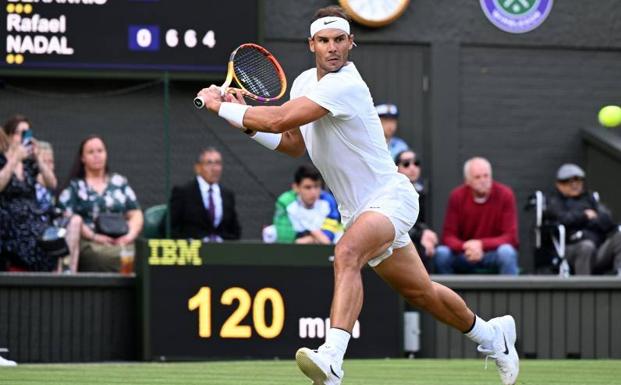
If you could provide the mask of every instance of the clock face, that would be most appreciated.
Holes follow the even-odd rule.
[[[410,0],[340,0],[340,4],[355,21],[364,25],[372,27],[378,27],[386,25],[397,19],[406,9]]]

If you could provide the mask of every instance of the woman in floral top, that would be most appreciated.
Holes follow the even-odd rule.
[[[81,144],[71,172],[68,185],[59,196],[58,205],[67,215],[76,214],[82,218],[83,222],[81,233],[81,241],[79,263],[79,271],[120,271],[120,256],[121,248],[126,246],[133,247],[134,240],[139,234],[143,225],[143,216],[135,194],[129,185],[126,178],[116,173],[110,173],[108,168],[106,147],[102,138],[98,136],[88,136]],[[116,239],[104,234],[97,233],[95,224],[99,213],[122,213],[128,224],[128,233]]]

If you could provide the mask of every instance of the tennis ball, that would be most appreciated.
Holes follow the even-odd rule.
[[[599,112],[598,117],[599,121],[603,126],[611,128],[621,125],[621,107],[613,105],[609,105],[602,108]]]

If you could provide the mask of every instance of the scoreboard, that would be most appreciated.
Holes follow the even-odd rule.
[[[143,360],[192,360],[201,359],[282,358],[291,359],[298,348],[304,346],[315,348],[322,344],[330,324],[329,316],[333,284],[333,273],[330,258],[333,248],[325,246],[234,243],[216,244],[188,240],[151,239],[138,241],[137,256],[142,302]],[[354,327],[347,357],[401,357],[403,352],[403,301],[370,269],[364,269],[365,299],[363,309]]]
[[[175,73],[224,73],[228,56],[235,47],[246,42],[256,42],[258,38],[258,2],[252,0],[21,0],[0,0],[0,43],[3,47],[0,70],[17,73],[30,70],[140,71],[167,71]]]

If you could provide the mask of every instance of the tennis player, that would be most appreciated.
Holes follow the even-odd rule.
[[[335,247],[334,274],[334,291],[330,315],[331,325],[324,344],[316,350],[301,347],[296,354],[296,361],[303,373],[317,385],[339,385],[343,378],[342,364],[354,324],[358,317],[363,303],[363,287],[360,270],[367,264],[411,304],[429,312],[437,319],[459,330],[479,345],[478,350],[495,359],[503,384],[515,384],[519,369],[519,359],[515,348],[516,332],[514,318],[508,315],[485,321],[474,314],[457,294],[445,286],[431,281],[408,234],[418,215],[418,195],[407,177],[399,173],[389,153],[369,89],[348,55],[355,42],[347,16],[340,7],[332,6],[318,10],[310,27],[309,47],[315,56],[316,66],[300,74],[293,83],[289,101],[280,106],[265,106],[251,107],[245,104],[241,95],[228,95],[223,102],[218,86],[212,86],[199,92],[207,108],[243,130],[264,147],[294,156],[302,156],[306,149],[336,198],[347,230]]]

